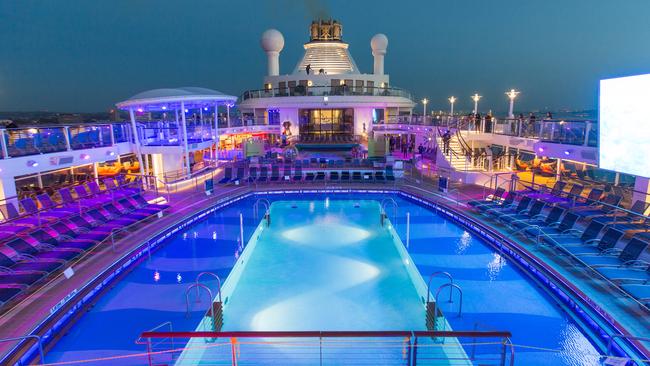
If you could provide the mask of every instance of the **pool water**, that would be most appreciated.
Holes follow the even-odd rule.
[[[434,271],[448,271],[462,288],[464,297],[462,317],[455,317],[458,303],[440,303],[453,330],[510,330],[513,334],[513,343],[526,346],[561,350],[557,352],[542,352],[532,348],[516,347],[517,365],[594,365],[597,351],[567,314],[515,266],[465,229],[421,206],[397,195],[361,194],[304,195],[286,194],[266,197],[275,202],[272,206],[270,230],[263,230],[257,247],[251,252],[245,267],[225,306],[224,330],[277,330],[424,329],[424,311],[416,289],[386,232],[373,212],[382,198],[393,197],[398,205],[397,216],[388,213],[401,240],[406,244],[406,212],[410,213],[410,237],[408,250],[417,268],[425,279]],[[201,271],[215,272],[224,280],[240,255],[239,232],[239,212],[244,216],[244,239],[247,243],[260,222],[253,219],[252,205],[257,198],[251,197],[236,202],[170,239],[167,244],[126,276],[74,325],[46,356],[48,363],[144,352],[144,346],[133,343],[141,332],[170,320],[174,330],[195,330],[208,306],[205,302],[194,307],[189,318],[185,316],[185,290]],[[107,364],[142,364],[143,359],[117,359]],[[445,278],[433,278],[432,289],[444,283]],[[215,282],[207,282],[215,292]]]
[[[224,314],[224,330],[234,331],[249,330],[398,330],[426,330],[424,307],[389,233],[381,224],[379,203],[375,201],[342,201],[329,199],[322,201],[274,202],[271,209],[271,225],[262,232],[241,276],[228,300]]]

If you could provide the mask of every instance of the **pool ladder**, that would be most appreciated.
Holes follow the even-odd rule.
[[[443,271],[438,271],[431,274],[428,281],[427,286],[426,313],[426,325],[428,330],[432,331],[436,331],[436,321],[438,317],[442,317],[443,315],[441,311],[437,305],[439,300],[439,296],[442,290],[448,287],[450,289],[448,302],[453,303],[453,292],[455,288],[459,293],[459,301],[458,318],[462,315],[463,292],[460,286],[454,283],[453,277],[450,273]],[[447,276],[448,282],[441,285],[437,288],[434,298],[433,303],[430,297],[431,293],[430,289],[432,280],[436,276]]]
[[[185,292],[186,304],[186,317],[189,317],[191,307],[189,297],[192,289],[196,288],[196,302],[199,303],[200,299],[201,289],[203,289],[209,294],[209,301],[211,301],[211,305],[206,314],[207,316],[211,318],[211,325],[212,331],[220,331],[223,325],[223,305],[221,293],[221,280],[214,272],[202,272],[197,275],[195,282],[188,287]],[[217,281],[218,288],[217,289],[217,299],[213,301],[213,297],[212,292],[209,287],[204,284],[200,283],[200,278],[206,275],[214,277]]]
[[[396,201],[392,198],[385,198],[381,201],[380,206],[381,211],[380,213],[382,227],[384,224],[384,219],[388,217],[386,210],[388,206],[392,206],[393,210],[393,225],[397,224],[396,223],[398,205]]]
[[[254,219],[257,220],[259,216],[259,205],[263,205],[265,209],[264,214],[264,218],[267,222],[267,227],[270,226],[270,205],[271,205],[269,200],[264,198],[259,198],[261,199],[257,199],[253,206],[253,211]]]

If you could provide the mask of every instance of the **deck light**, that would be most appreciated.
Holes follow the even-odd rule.
[[[167,106],[162,106],[161,109],[163,110],[167,110]]]
[[[471,98],[474,102],[474,109],[473,113],[476,114],[478,111],[478,101],[483,97],[477,94],[479,93],[475,93],[475,94],[471,96]]]
[[[454,103],[456,102],[457,98],[454,96],[452,96],[448,98],[448,100],[450,104],[450,116],[453,116],[454,112]]]
[[[153,277],[155,282],[158,282],[160,279],[160,273],[156,270],[154,273],[154,277]]]
[[[27,163],[27,166],[30,167],[38,167],[39,163],[33,160],[29,160]]]
[[[564,153],[564,155],[569,156],[571,154],[571,150],[565,150]]]
[[[514,118],[514,111],[513,113],[514,107],[514,101],[520,92],[515,90],[516,89],[512,89],[504,94],[508,95],[509,101],[509,112],[508,117],[510,118]]]
[[[180,273],[177,273],[177,274],[176,278],[178,283],[181,283],[182,279],[182,277]]]
[[[139,108],[138,107],[137,112],[142,113],[143,112],[143,108]]]
[[[108,156],[115,156],[115,152],[113,151],[107,151],[106,154]]]
[[[423,108],[423,116],[426,117],[426,108],[428,101],[427,97],[426,99],[425,97],[423,100],[422,98]]]
[[[80,157],[80,159],[84,160],[88,160],[90,159],[90,155],[88,154],[81,154]]]
[[[541,154],[542,153],[544,152],[544,148],[543,147],[539,147],[538,150]]]

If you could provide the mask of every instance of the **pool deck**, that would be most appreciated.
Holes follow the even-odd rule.
[[[408,179],[395,184],[376,184],[282,183],[274,186],[270,184],[252,186],[218,186],[214,195],[207,196],[202,192],[190,190],[169,195],[172,206],[165,216],[155,219],[135,230],[127,236],[116,241],[117,251],[113,251],[110,243],[100,246],[94,251],[95,255],[89,256],[74,266],[75,274],[69,280],[60,274],[22,301],[0,315],[0,338],[19,337],[29,333],[40,323],[50,315],[50,310],[69,294],[81,287],[96,275],[158,232],[180,221],[187,216],[209,207],[222,199],[255,191],[310,189],[398,189],[450,207],[478,221],[488,224],[505,237],[509,237],[510,233],[505,229],[488,222],[481,216],[454,201],[458,196],[462,200],[482,197],[483,187],[456,183],[452,186],[459,192],[446,197],[436,193],[436,181],[413,181]],[[616,287],[582,267],[577,266],[565,256],[561,256],[549,248],[535,245],[535,243],[522,237],[514,238],[521,249],[543,262],[589,298],[592,303],[606,311],[632,336],[650,336],[650,314],[633,300],[626,296]],[[14,345],[10,342],[0,344],[0,354],[4,354]]]

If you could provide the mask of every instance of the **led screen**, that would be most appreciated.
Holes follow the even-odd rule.
[[[603,80],[600,83],[599,118],[599,139],[599,164],[601,168],[644,177],[650,177],[650,74]]]

